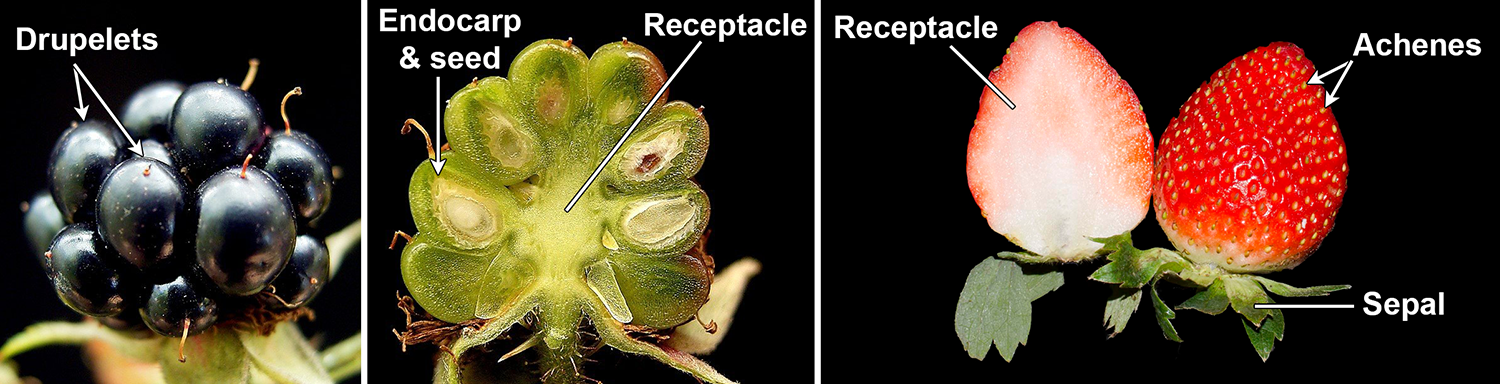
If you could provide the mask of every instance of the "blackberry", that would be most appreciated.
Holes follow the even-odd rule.
[[[314,297],[329,278],[331,259],[324,242],[304,232],[331,204],[332,162],[310,135],[287,128],[272,134],[262,117],[260,104],[248,91],[219,80],[186,86],[172,81],[153,82],[138,90],[126,105],[123,121],[132,138],[140,140],[144,157],[132,153],[120,128],[100,121],[84,121],[65,130],[54,146],[48,162],[48,188],[23,205],[25,232],[61,300],[78,313],[94,317],[102,325],[126,335],[184,337],[202,332],[222,319],[259,323],[265,314],[292,313]]]
[[[179,277],[169,282],[152,286],[146,298],[146,303],[140,310],[141,317],[149,328],[161,335],[172,337],[197,334],[211,326],[218,318],[218,304],[205,289],[193,284],[185,277]]]
[[[48,262],[45,255],[53,240],[65,224],[61,213],[58,209],[50,193],[44,190],[37,192],[31,200],[21,206],[24,214],[23,224],[26,235],[38,261],[45,267]]]
[[[117,128],[101,122],[90,120],[67,129],[57,142],[49,158],[48,175],[52,195],[66,222],[75,223],[93,221],[94,202],[100,185],[111,170],[131,152],[122,149],[124,140]]]
[[[409,206],[418,234],[409,237],[401,255],[401,275],[414,303],[431,316],[448,323],[463,324],[480,318],[493,324],[523,323],[531,336],[505,358],[533,347],[543,382],[560,377],[583,377],[578,358],[606,345],[628,353],[647,355],[713,383],[730,381],[682,352],[631,337],[641,333],[672,334],[679,326],[713,332],[715,322],[691,324],[708,300],[713,277],[713,259],[700,251],[710,211],[707,193],[694,181],[709,147],[708,123],[699,107],[665,99],[667,72],[653,53],[627,40],[606,45],[588,56],[570,40],[541,40],[518,52],[505,77],[477,78],[452,95],[443,109],[443,134],[452,150],[443,150],[441,175],[435,165],[437,145],[418,122],[408,119],[401,132],[420,131],[426,139],[428,159],[414,170],[407,192]],[[463,333],[454,341],[439,341],[445,352],[438,355],[439,367],[464,366],[466,349],[508,336],[503,331]],[[407,333],[397,333],[402,344],[418,343],[429,334],[424,325],[408,321]],[[459,382],[474,379],[462,369],[438,369],[434,381]]]
[[[161,137],[166,137],[169,120],[176,102],[186,88],[182,83],[169,80],[164,80],[147,84],[132,95],[125,105],[122,123],[134,138]]]
[[[225,169],[215,174],[203,183],[198,192],[198,226],[195,251],[198,262],[211,280],[227,293],[235,295],[247,295],[257,293],[270,283],[286,264],[293,248],[296,228],[290,205],[285,193],[271,177],[262,170],[247,165],[241,167]]]
[[[295,247],[288,263],[277,278],[272,284],[275,289],[274,293],[287,307],[297,307],[305,304],[315,297],[330,277],[331,261],[326,245],[322,241],[312,237],[304,235],[297,238]]]
[[[190,179],[201,180],[201,176],[212,173],[245,158],[255,146],[264,139],[263,120],[259,103],[246,91],[221,81],[197,83],[187,88],[177,100],[171,116],[170,132],[174,157],[178,165],[188,168]]]
[[[170,153],[162,143],[154,139],[146,139],[141,141],[142,149],[145,157],[157,160],[167,165],[169,169],[176,169],[175,163],[171,157]]]
[[[131,264],[140,269],[147,269],[172,256],[174,250],[177,222],[185,209],[184,186],[170,166],[149,158],[133,157],[117,166],[102,184],[98,200],[98,232],[110,246]]]
[[[58,297],[77,312],[92,316],[112,316],[120,313],[128,304],[126,300],[128,287],[119,270],[106,261],[108,249],[100,246],[98,239],[91,226],[86,224],[73,224],[63,229],[54,240],[48,253],[49,273]]]
[[[285,190],[300,223],[306,223],[317,218],[327,209],[332,187],[333,180],[330,162],[320,146],[301,132],[289,131],[272,135],[266,149],[267,158],[263,165],[265,171],[272,175]]]
[[[323,149],[305,133],[292,130],[288,121],[285,129],[271,135],[267,144],[261,167],[275,178],[284,189],[292,203],[300,225],[306,225],[327,210],[331,195],[333,182],[331,163]],[[285,95],[281,108],[283,120],[287,120],[285,110],[286,100],[292,96],[301,94],[300,86]]]

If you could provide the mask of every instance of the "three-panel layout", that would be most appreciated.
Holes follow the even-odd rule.
[[[620,4],[440,4],[378,1],[342,4],[208,4],[201,9],[69,4],[16,14],[7,174],[2,199],[20,208],[0,218],[11,260],[0,271],[10,310],[0,320],[0,383],[614,383],[981,382],[1083,374],[1110,380],[1174,374],[1187,367],[1222,367],[1221,372],[1278,372],[1287,367],[1473,368],[1465,346],[1488,338],[1481,317],[1485,277],[1487,124],[1476,116],[1491,82],[1477,20],[1394,15],[1384,20],[1251,17],[1222,10],[1181,10],[1216,20],[1163,22],[1148,9],[1121,14],[1075,9],[1034,10],[1012,4],[903,4],[885,9],[847,2]]]

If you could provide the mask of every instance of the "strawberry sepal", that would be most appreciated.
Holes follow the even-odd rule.
[[[1284,334],[1284,319],[1282,311],[1278,309],[1274,311],[1261,326],[1257,327],[1251,325],[1248,320],[1242,320],[1242,324],[1250,340],[1252,345],[1263,362],[1267,360],[1271,351],[1273,350],[1275,341],[1282,339]]]
[[[1106,253],[1106,257],[1110,262],[1090,275],[1090,279],[1127,288],[1140,288],[1155,281],[1160,276],[1169,273],[1176,275],[1193,264],[1175,251],[1162,248],[1154,248],[1146,250],[1137,249],[1132,245],[1129,231],[1122,234],[1106,238],[1095,238],[1094,241],[1104,244],[1100,251]]]
[[[1170,340],[1181,343],[1183,341],[1178,334],[1171,322],[1171,319],[1175,318],[1175,312],[1168,306],[1164,302],[1160,297],[1157,292],[1154,281],[1150,288],[1152,301],[1158,324],[1162,330],[1165,337]]]
[[[1166,281],[1199,291],[1174,308],[1178,310],[1190,309],[1216,316],[1231,307],[1244,318],[1243,323],[1252,346],[1264,362],[1268,358],[1276,340],[1281,340],[1286,326],[1282,310],[1254,308],[1256,303],[1275,303],[1270,294],[1285,297],[1325,296],[1332,292],[1349,289],[1350,285],[1328,285],[1299,288],[1255,274],[1232,273],[1214,265],[1194,263],[1180,252],[1162,248],[1136,249],[1127,232],[1116,236],[1092,239],[1102,244],[1100,252],[1110,261],[1090,275],[1090,279],[1112,285],[1113,290],[1105,309],[1105,326],[1112,331],[1111,337],[1122,332],[1129,318],[1142,301],[1143,291],[1149,289],[1156,318],[1165,338],[1180,343],[1182,339],[1171,322],[1177,313],[1160,298],[1155,287],[1159,281]]]
[[[1250,276],[1271,292],[1279,296],[1288,297],[1302,297],[1325,296],[1333,292],[1351,288],[1351,285],[1331,285],[1315,286],[1304,288],[1298,288],[1266,278],[1262,276],[1254,275]]]
[[[1218,315],[1227,309],[1230,304],[1223,281],[1216,279],[1207,289],[1200,291],[1176,307],[1178,310],[1187,309],[1196,310],[1211,315]]]
[[[1227,275],[1220,278],[1225,284],[1226,292],[1233,310],[1242,315],[1255,326],[1260,326],[1262,321],[1271,314],[1272,310],[1256,308],[1253,304],[1260,303],[1273,303],[1268,295],[1254,279],[1243,275]]]

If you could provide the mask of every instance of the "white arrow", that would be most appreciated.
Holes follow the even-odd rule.
[[[1325,91],[1325,108],[1329,107],[1333,103],[1339,99],[1335,95],[1341,85],[1344,78],[1352,67],[1352,60],[1350,60],[1321,74],[1314,73],[1307,83],[1309,85],[1324,85],[1323,78],[1336,71],[1343,70],[1332,92]]]
[[[122,132],[127,140],[130,144],[129,150],[139,156],[144,156],[139,142],[132,138],[130,134],[120,122],[112,110],[99,94],[96,89],[81,70],[75,63],[73,66],[76,76],[82,79],[83,83],[89,87],[91,91],[104,108],[111,119]]]
[[[75,111],[80,115],[80,122],[86,120],[86,115],[89,107],[83,103],[81,90],[81,86],[79,80],[79,74],[76,70],[74,73],[75,85],[75,90],[77,95],[79,107],[75,108]]]
[[[430,160],[436,175],[440,175],[445,163],[441,156],[442,146],[442,102],[441,81],[441,77],[436,77],[436,119],[437,123],[434,128],[436,138],[433,144],[435,152],[434,159]]]

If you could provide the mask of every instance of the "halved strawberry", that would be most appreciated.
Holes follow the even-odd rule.
[[[1152,138],[1136,94],[1093,46],[1072,29],[1059,27],[1056,22],[1036,22],[1021,30],[999,66],[989,73],[989,79],[1017,104],[1014,111],[988,89],[983,91],[979,112],[969,139],[967,168],[970,191],[993,229],[1024,249],[1053,260],[1074,261],[1090,258],[1102,246],[1088,238],[1113,236],[1132,229],[1146,216],[1151,189]]]
[[[1218,265],[1231,272],[1263,273],[1294,267],[1313,252],[1330,231],[1347,186],[1347,155],[1338,124],[1324,102],[1324,87],[1305,84],[1315,69],[1299,47],[1279,41],[1237,57],[1201,85],[1166,128],[1157,156],[1154,189],[1157,217],[1169,239],[1194,262]]]

